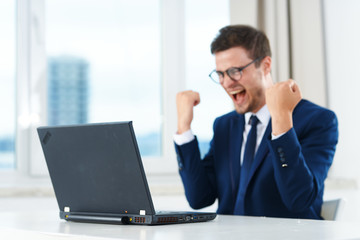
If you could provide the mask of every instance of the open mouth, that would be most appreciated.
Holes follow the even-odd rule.
[[[246,90],[244,89],[240,90],[238,90],[229,92],[229,93],[232,97],[234,102],[238,104],[240,104],[244,101],[246,93]]]

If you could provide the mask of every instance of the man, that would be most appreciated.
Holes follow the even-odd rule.
[[[177,96],[178,130],[174,138],[179,166],[179,170],[190,206],[197,209],[211,205],[218,199],[218,214],[229,214],[276,217],[321,219],[320,214],[324,189],[324,181],[332,162],[338,138],[337,119],[333,112],[302,99],[298,85],[292,80],[274,84],[271,75],[272,58],[268,40],[264,33],[248,26],[236,25],[222,28],[211,44],[211,52],[215,55],[216,69],[209,75],[214,81],[219,82],[234,103],[235,110],[216,119],[213,126],[213,136],[209,150],[204,159],[200,159],[198,143],[190,128],[193,117],[193,107],[200,103],[199,93],[192,91],[179,92]]]

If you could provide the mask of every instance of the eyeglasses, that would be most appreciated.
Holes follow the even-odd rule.
[[[221,84],[224,82],[225,72],[229,77],[230,79],[234,81],[238,81],[241,79],[242,75],[242,71],[249,66],[257,61],[262,59],[264,57],[259,57],[243,67],[233,67],[228,69],[224,72],[220,71],[216,71],[216,69],[213,70],[209,75],[209,77],[216,83]]]

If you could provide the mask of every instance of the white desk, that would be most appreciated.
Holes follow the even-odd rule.
[[[302,239],[360,239],[360,222],[338,222],[273,218],[253,217],[245,217],[220,215],[213,221],[202,223],[198,223],[152,226],[92,224],[69,222],[59,219],[57,211],[42,211],[39,208],[39,212],[33,212],[29,211],[25,212],[0,212],[0,239],[14,239],[41,240],[49,239],[53,240],[58,239],[92,239],[96,240],[105,239],[154,239],[158,240],[165,239],[177,240],[186,239],[219,239],[223,240],[236,239]]]

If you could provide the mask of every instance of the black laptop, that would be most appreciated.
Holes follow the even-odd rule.
[[[115,123],[103,123],[79,125],[46,127],[39,127],[38,132],[42,147],[60,211],[60,218],[71,221],[103,223],[128,224],[145,224],[149,225],[158,224],[200,222],[212,220],[216,217],[216,213],[186,212],[156,212],[154,208],[132,124],[132,122],[119,122]]]

